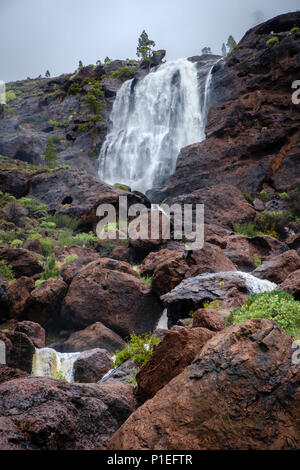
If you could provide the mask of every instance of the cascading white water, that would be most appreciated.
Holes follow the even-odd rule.
[[[167,309],[164,309],[162,316],[160,318],[156,327],[156,329],[161,329],[168,330],[168,320]]]
[[[132,80],[125,82],[117,94],[111,116],[112,126],[101,149],[99,160],[99,175],[100,179],[110,184],[119,183],[125,183],[135,190],[145,192],[149,189],[162,186],[175,169],[176,161],[180,149],[190,144],[202,141],[205,137],[205,128],[212,71],[211,62],[204,66],[204,81],[198,78],[198,65],[186,59],[181,59],[163,64],[140,81]]]
[[[57,378],[64,377],[68,382],[72,382],[74,378],[73,373],[74,364],[80,355],[80,352],[74,353],[60,353],[50,348],[43,348],[41,349],[36,349],[33,359],[32,371],[32,375],[38,377],[50,377]]]

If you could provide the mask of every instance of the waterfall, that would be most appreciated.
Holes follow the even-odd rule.
[[[205,137],[205,127],[208,108],[212,69],[212,61],[200,66],[186,59],[179,59],[161,65],[141,80],[130,80],[125,82],[117,94],[111,115],[112,126],[101,149],[99,160],[99,175],[100,179],[110,184],[121,183],[127,184],[133,189],[145,192],[149,189],[162,186],[175,169],[176,160],[180,150],[187,145],[202,141]],[[198,71],[201,66],[201,74]]]
[[[167,309],[164,309],[162,316],[160,318],[156,327],[156,329],[161,329],[168,330],[168,320]]]
[[[43,348],[41,349],[36,349],[33,359],[32,371],[32,375],[38,377],[50,377],[57,378],[64,377],[68,382],[72,382],[74,378],[73,373],[73,369],[75,361],[77,360],[81,353],[80,352],[74,353],[60,353],[50,348]]]

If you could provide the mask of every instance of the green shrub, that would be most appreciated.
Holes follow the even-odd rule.
[[[68,256],[64,259],[63,263],[65,264],[73,261],[74,261],[78,259],[78,255],[74,254],[72,254]]]
[[[254,260],[254,265],[255,267],[259,267],[260,266],[262,262],[260,257],[259,257],[255,254],[254,253],[253,262]]]
[[[129,80],[133,78],[135,73],[135,70],[131,70],[128,66],[124,66],[118,70],[110,72],[110,74],[109,74],[112,78],[116,78],[122,80],[120,81],[125,81]]]
[[[16,232],[13,230],[8,230],[6,231],[0,231],[0,241],[1,239],[3,243],[10,243],[16,239]]]
[[[10,91],[7,91],[5,95],[6,103],[8,103],[15,100],[17,97],[14,91],[12,90],[8,90]]]
[[[152,282],[152,277],[145,276],[141,276],[140,279],[143,282],[150,286],[151,286]]]
[[[101,83],[95,80],[92,83],[93,86],[90,88],[86,96],[81,99],[88,105],[88,106],[90,110],[93,114],[100,115],[104,108],[106,104],[105,105],[104,95],[104,91],[102,90]]]
[[[73,239],[73,243],[76,245],[81,246],[85,246],[92,245],[96,242],[98,242],[98,237],[94,235],[93,231],[88,233],[80,233],[74,236]]]
[[[266,292],[259,294],[252,294],[241,308],[239,307],[233,310],[228,318],[230,324],[236,324],[254,318],[263,318],[276,321],[289,335],[298,336],[300,333],[300,301],[295,301],[292,296],[283,291],[277,290],[270,292]]]
[[[258,216],[256,222],[257,228],[261,230],[265,234],[269,235],[275,238],[285,237],[285,228],[287,224],[291,221],[292,217],[291,213],[288,211],[280,211],[276,212],[270,211],[265,211]]]
[[[127,345],[123,350],[116,353],[116,357],[114,361],[114,367],[118,367],[122,364],[127,360],[131,358],[136,365],[141,366],[147,363],[151,356],[154,350],[154,346],[160,342],[160,340],[151,334],[147,334],[139,336],[133,333],[130,337],[129,341]]]
[[[270,46],[269,45],[274,47],[275,46],[279,43],[279,39],[276,35],[275,37],[273,37],[270,39],[266,41],[266,46]]]
[[[73,238],[72,235],[73,231],[69,229],[65,229],[58,234],[58,241],[59,239],[58,245],[62,248],[74,244]]]
[[[47,143],[44,155],[44,160],[46,168],[53,169],[57,166],[58,162],[57,156],[57,152],[54,145],[52,136],[50,137],[47,142]]]
[[[60,279],[60,271],[58,265],[57,267],[56,259],[54,254],[51,254],[47,259],[45,269],[43,272],[41,276],[41,280],[47,280],[51,278],[54,279]]]
[[[11,281],[15,281],[15,277],[12,266],[7,263],[6,261],[2,260],[0,260],[0,276],[2,276]]]
[[[47,219],[50,222],[55,223],[56,227],[59,228],[66,228],[70,229],[73,231],[77,230],[78,224],[78,220],[69,216],[70,215],[64,214],[59,214],[52,216],[48,216]]]
[[[234,225],[234,230],[237,234],[242,235],[248,237],[253,237],[259,235],[260,232],[258,230],[255,226],[255,224],[251,222],[247,223],[238,224]]]
[[[68,125],[67,123],[60,122],[53,120],[49,120],[49,124],[54,127],[61,128],[65,129],[66,127],[67,129]]]
[[[298,27],[293,27],[290,31],[291,33],[295,33],[300,31],[300,28]]]
[[[269,200],[270,200],[270,196],[266,191],[262,190],[260,193],[260,198],[263,199],[261,200],[265,202]]]
[[[47,256],[51,253],[53,249],[58,243],[52,239],[47,237],[43,237],[39,239],[43,249],[43,253]]]
[[[131,192],[130,188],[126,185],[122,184],[116,184],[115,183],[114,188],[122,190],[126,192]]]
[[[40,224],[42,228],[50,229],[54,229],[56,228],[56,224],[54,222],[50,222],[42,221],[41,224]]]
[[[33,199],[27,197],[23,197],[19,199],[19,202],[26,207],[26,208],[30,213],[34,213],[38,211],[43,211],[47,210],[47,205],[40,204],[39,202]]]
[[[13,240],[10,244],[11,247],[15,249],[15,248],[19,248],[23,245],[23,241],[18,239],[14,239],[16,240]]]
[[[40,279],[38,280],[36,280],[35,283],[35,288],[39,287],[39,286],[45,282],[47,281]]]

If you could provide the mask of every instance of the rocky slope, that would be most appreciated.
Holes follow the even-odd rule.
[[[299,375],[299,365],[292,363],[294,332],[289,334],[276,323],[277,311],[271,319],[255,318],[233,325],[233,309],[254,302],[247,300],[250,294],[276,286],[294,297],[282,297],[284,313],[280,320],[285,329],[298,324],[300,291],[299,154],[299,110],[291,101],[291,85],[300,63],[299,35],[300,13],[282,15],[251,30],[224,63],[219,62],[214,71],[215,102],[210,111],[205,142],[182,149],[175,172],[165,188],[152,191],[151,198],[181,203],[205,203],[205,243],[202,250],[187,251],[184,241],[165,239],[162,228],[158,240],[135,240],[129,231],[129,240],[100,241],[94,234],[99,218],[95,212],[100,203],[110,203],[117,208],[119,196],[128,195],[128,204],[144,203],[149,211],[143,217],[150,220],[153,215],[149,199],[142,194],[112,187],[95,178],[95,157],[91,154],[93,134],[98,149],[104,137],[114,94],[122,82],[110,72],[134,73],[141,78],[147,71],[141,67],[136,71],[135,64],[113,63],[109,66],[83,69],[76,75],[19,84],[20,92],[12,103],[16,111],[7,109],[0,124],[7,134],[0,140],[0,152],[9,156],[0,158],[0,340],[5,343],[7,365],[0,365],[0,449],[153,449],[157,450],[202,449],[299,449]],[[74,384],[70,384],[54,369],[52,378],[30,377],[35,350],[46,346],[65,352],[81,352],[74,364]],[[109,373],[115,353],[124,348],[129,335],[134,332],[140,334],[153,333],[157,343],[147,363],[142,367],[125,354],[122,364]],[[105,96],[104,121],[93,121],[90,130],[79,125],[92,123],[83,99],[95,83],[101,81]],[[67,140],[56,143],[61,163],[71,162],[73,169],[59,167],[50,171],[40,166],[40,156],[50,134]],[[277,46],[266,46],[272,31],[278,35]],[[159,320],[166,307],[170,330]],[[292,305],[296,311],[292,320],[284,305]],[[264,306],[263,317],[272,301],[271,296]],[[66,126],[51,125],[49,121],[63,122]],[[78,169],[84,167],[90,174]]]

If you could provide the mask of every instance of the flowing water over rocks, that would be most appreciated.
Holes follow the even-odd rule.
[[[100,153],[99,176],[101,180],[111,184],[118,182],[126,183],[133,189],[144,192],[151,188],[161,186],[174,171],[177,157],[181,148],[193,143],[202,141],[205,137],[206,116],[208,111],[212,66],[211,60],[200,65],[185,58],[165,63],[150,73],[142,80],[138,81],[134,79],[126,82],[118,92],[111,115],[112,127],[103,145]]]

